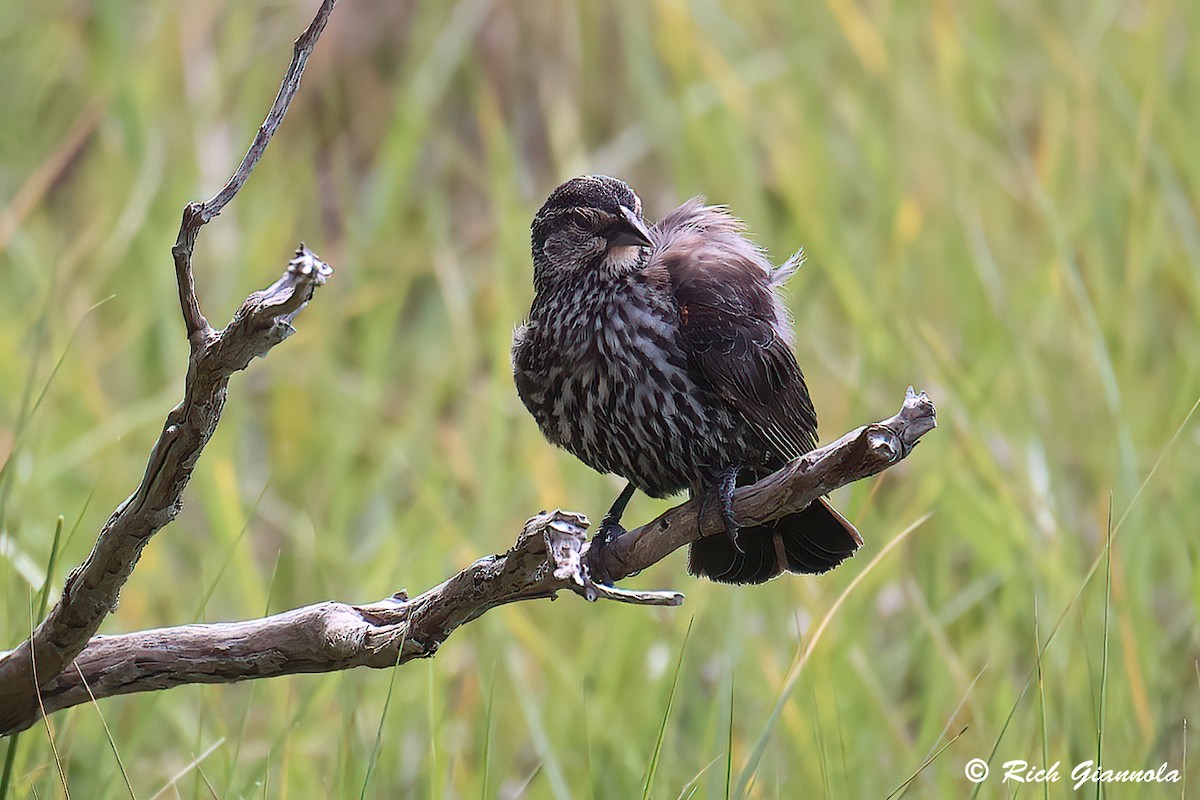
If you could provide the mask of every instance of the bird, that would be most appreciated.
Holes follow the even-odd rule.
[[[598,472],[618,475],[628,482],[602,521],[593,545],[599,551],[625,532],[619,521],[635,490],[660,499],[685,491],[719,505],[726,533],[699,538],[689,546],[688,573],[727,584],[761,584],[785,572],[808,574],[827,572],[855,552],[864,542],[855,527],[824,498],[767,524],[739,527],[732,510],[735,488],[755,482],[817,446],[817,416],[793,348],[793,325],[779,291],[800,266],[801,253],[776,268],[746,235],[745,225],[726,208],[694,197],[648,227],[640,199],[623,180],[599,174],[569,179],[552,191],[531,224],[534,298],[527,318],[514,332],[511,360],[517,393],[545,437]]]

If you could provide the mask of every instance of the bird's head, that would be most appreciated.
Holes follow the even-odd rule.
[[[583,270],[601,270],[615,277],[644,265],[651,242],[650,233],[642,219],[640,198],[622,181],[608,176],[583,176],[570,179],[554,189],[532,223],[532,243],[535,288],[541,290],[556,280],[578,275]]]

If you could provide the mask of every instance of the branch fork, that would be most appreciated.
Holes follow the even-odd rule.
[[[296,94],[304,66],[337,0],[324,0],[312,22],[297,41],[289,67],[271,109],[237,170],[219,193],[205,203],[189,203],[184,209],[173,253],[179,301],[190,353],[183,400],[169,412],[160,435],[152,448],[141,483],[113,512],[84,563],[70,572],[59,601],[26,641],[10,652],[0,652],[0,735],[23,729],[42,713],[42,700],[47,687],[66,675],[83,674],[76,662],[107,615],[116,607],[119,594],[149,540],[181,511],[183,493],[200,454],[219,423],[231,374],[245,368],[253,357],[263,355],[293,332],[292,319],[312,297],[316,288],[326,282],[332,270],[302,244],[281,278],[266,290],[251,294],[224,330],[214,330],[200,310],[192,269],[192,256],[199,231],[234,198],[261,157]]]

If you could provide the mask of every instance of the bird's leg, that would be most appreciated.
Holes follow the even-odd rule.
[[[605,539],[604,544],[609,544],[625,531],[620,522],[628,504],[637,489],[632,483],[628,483],[602,519],[596,538]]]
[[[722,515],[727,535],[734,547],[739,553],[743,552],[738,542],[738,536],[739,526],[735,520],[733,508],[733,500],[739,468],[735,465],[729,467],[720,474],[716,487]]]
[[[589,550],[589,568],[601,583],[612,586],[613,581],[603,563],[602,553],[608,547],[621,535],[626,532],[620,522],[626,508],[636,489],[632,483],[628,483],[602,519],[597,534],[593,537]]]

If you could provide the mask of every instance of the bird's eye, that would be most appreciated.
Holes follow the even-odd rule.
[[[573,224],[581,229],[586,230],[591,228],[593,224],[593,219],[592,215],[582,210],[576,210],[570,213],[570,220]]]

